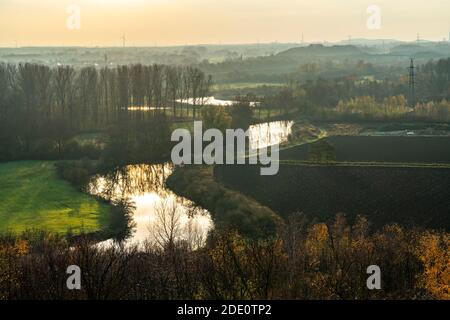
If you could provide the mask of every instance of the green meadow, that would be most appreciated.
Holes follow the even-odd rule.
[[[34,229],[63,234],[70,232],[76,234],[83,232],[92,232],[101,230],[107,226],[110,207],[107,204],[79,191],[68,183],[58,177],[54,162],[38,161],[0,163],[0,233],[10,232],[19,233],[29,229]]]

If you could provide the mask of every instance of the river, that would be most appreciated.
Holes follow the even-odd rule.
[[[182,103],[186,103],[190,105],[202,105],[223,106],[231,106],[236,103],[237,103],[237,101],[227,100],[217,99],[213,96],[209,96],[202,99],[196,99],[190,98],[186,100],[182,100],[180,99],[176,100],[177,102]],[[259,102],[250,102],[250,106],[253,107],[257,106]]]
[[[213,228],[213,224],[210,213],[206,210],[198,207],[191,201],[177,195],[167,188],[165,183],[167,179],[173,172],[173,166],[167,163],[150,165],[130,165],[107,174],[93,177],[88,187],[90,193],[112,201],[125,199],[133,205],[131,227],[128,237],[121,242],[126,245],[137,245],[147,242],[157,244],[162,244],[170,238],[177,240],[183,240],[196,247],[204,245],[209,231]],[[256,149],[287,141],[293,125],[293,121],[275,121],[268,123],[264,123],[251,126],[249,131],[252,148]],[[116,241],[111,239],[100,243],[101,246],[109,246]]]
[[[194,241],[197,246],[201,245],[206,239],[207,233],[212,227],[212,221],[208,211],[195,206],[190,200],[177,195],[167,188],[164,182],[174,169],[171,164],[162,164],[148,165],[142,164],[140,165],[130,165],[105,175],[100,175],[93,178],[89,185],[90,194],[98,195],[113,202],[124,199],[130,202],[134,207],[132,215],[132,224],[130,235],[122,242],[127,245],[133,245],[145,242],[160,244],[168,240],[172,237],[176,240]],[[112,243],[113,239],[102,242],[102,245],[108,245]]]

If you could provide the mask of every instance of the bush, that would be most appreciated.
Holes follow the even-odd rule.
[[[254,108],[250,105],[250,102],[242,101],[240,102],[235,104],[231,106],[229,110],[229,114],[231,115],[232,121],[232,127],[235,128],[240,128],[246,130],[247,130],[251,123],[252,123],[253,117],[253,112]]]
[[[93,144],[81,144],[76,141],[72,140],[65,145],[63,151],[63,158],[72,160],[81,159],[89,159],[94,160],[99,159],[100,155],[101,155],[101,151],[99,147]]]
[[[82,190],[86,187],[89,182],[91,175],[96,172],[97,165],[95,163],[87,161],[72,161],[70,162],[60,162],[56,164],[59,176],[63,179],[66,180],[79,189]]]
[[[169,120],[163,115],[158,115],[150,118],[143,118],[135,119],[132,126],[128,125],[125,120],[119,121],[109,128],[106,145],[102,155],[106,162],[111,165],[124,165],[132,163],[149,163],[169,160],[172,143],[170,140],[171,134],[171,129]]]
[[[212,128],[217,129],[224,131],[231,127],[232,119],[223,106],[206,106],[201,109],[201,113],[203,122],[204,130]]]

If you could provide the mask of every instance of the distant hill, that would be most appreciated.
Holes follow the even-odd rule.
[[[407,44],[403,44],[396,46],[391,49],[389,53],[392,55],[398,55],[414,57],[417,56],[429,56],[430,58],[435,57],[435,58],[440,57],[445,57],[450,55],[450,43],[409,43]]]
[[[418,65],[434,60],[450,57],[450,43],[425,41],[413,42],[405,42],[394,40],[352,39],[349,45],[348,40],[337,43],[316,44],[294,43],[270,43],[236,44],[160,47],[110,47],[106,48],[94,47],[44,47],[0,48],[0,63],[10,63],[14,64],[27,62],[40,63],[52,66],[67,64],[77,67],[92,66],[99,67],[103,66],[114,67],[118,65],[136,63],[149,64],[194,65],[213,77],[216,83],[285,83],[287,78],[295,74],[299,79],[310,80],[320,77],[325,79],[350,75],[363,77],[369,75],[383,79],[387,77],[403,75],[409,64],[409,58],[413,57]],[[359,62],[364,61],[365,65]]]
[[[433,50],[432,46],[422,46],[418,44],[403,44],[393,47],[390,51],[390,53],[393,54],[409,55],[421,52],[432,52]]]
[[[403,43],[405,42],[399,40],[393,39],[372,39],[356,38],[350,40],[351,44],[348,40],[343,40],[339,42],[335,43],[338,45],[345,45],[343,44],[349,45],[349,44],[357,46],[366,47],[383,47],[389,48]]]
[[[309,57],[313,56],[317,58],[324,57],[342,57],[363,56],[367,54],[362,49],[352,45],[343,45],[329,46],[325,46],[321,44],[311,44],[310,46],[304,47],[291,48],[278,54],[277,56],[282,58],[286,58],[293,57],[291,58],[302,57]]]

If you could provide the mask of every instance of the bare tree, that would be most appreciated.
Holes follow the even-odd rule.
[[[155,215],[156,219],[154,223],[151,231],[153,232],[156,243],[163,248],[173,248],[182,235],[181,215],[180,208],[174,202],[169,200],[165,200],[155,207]]]

